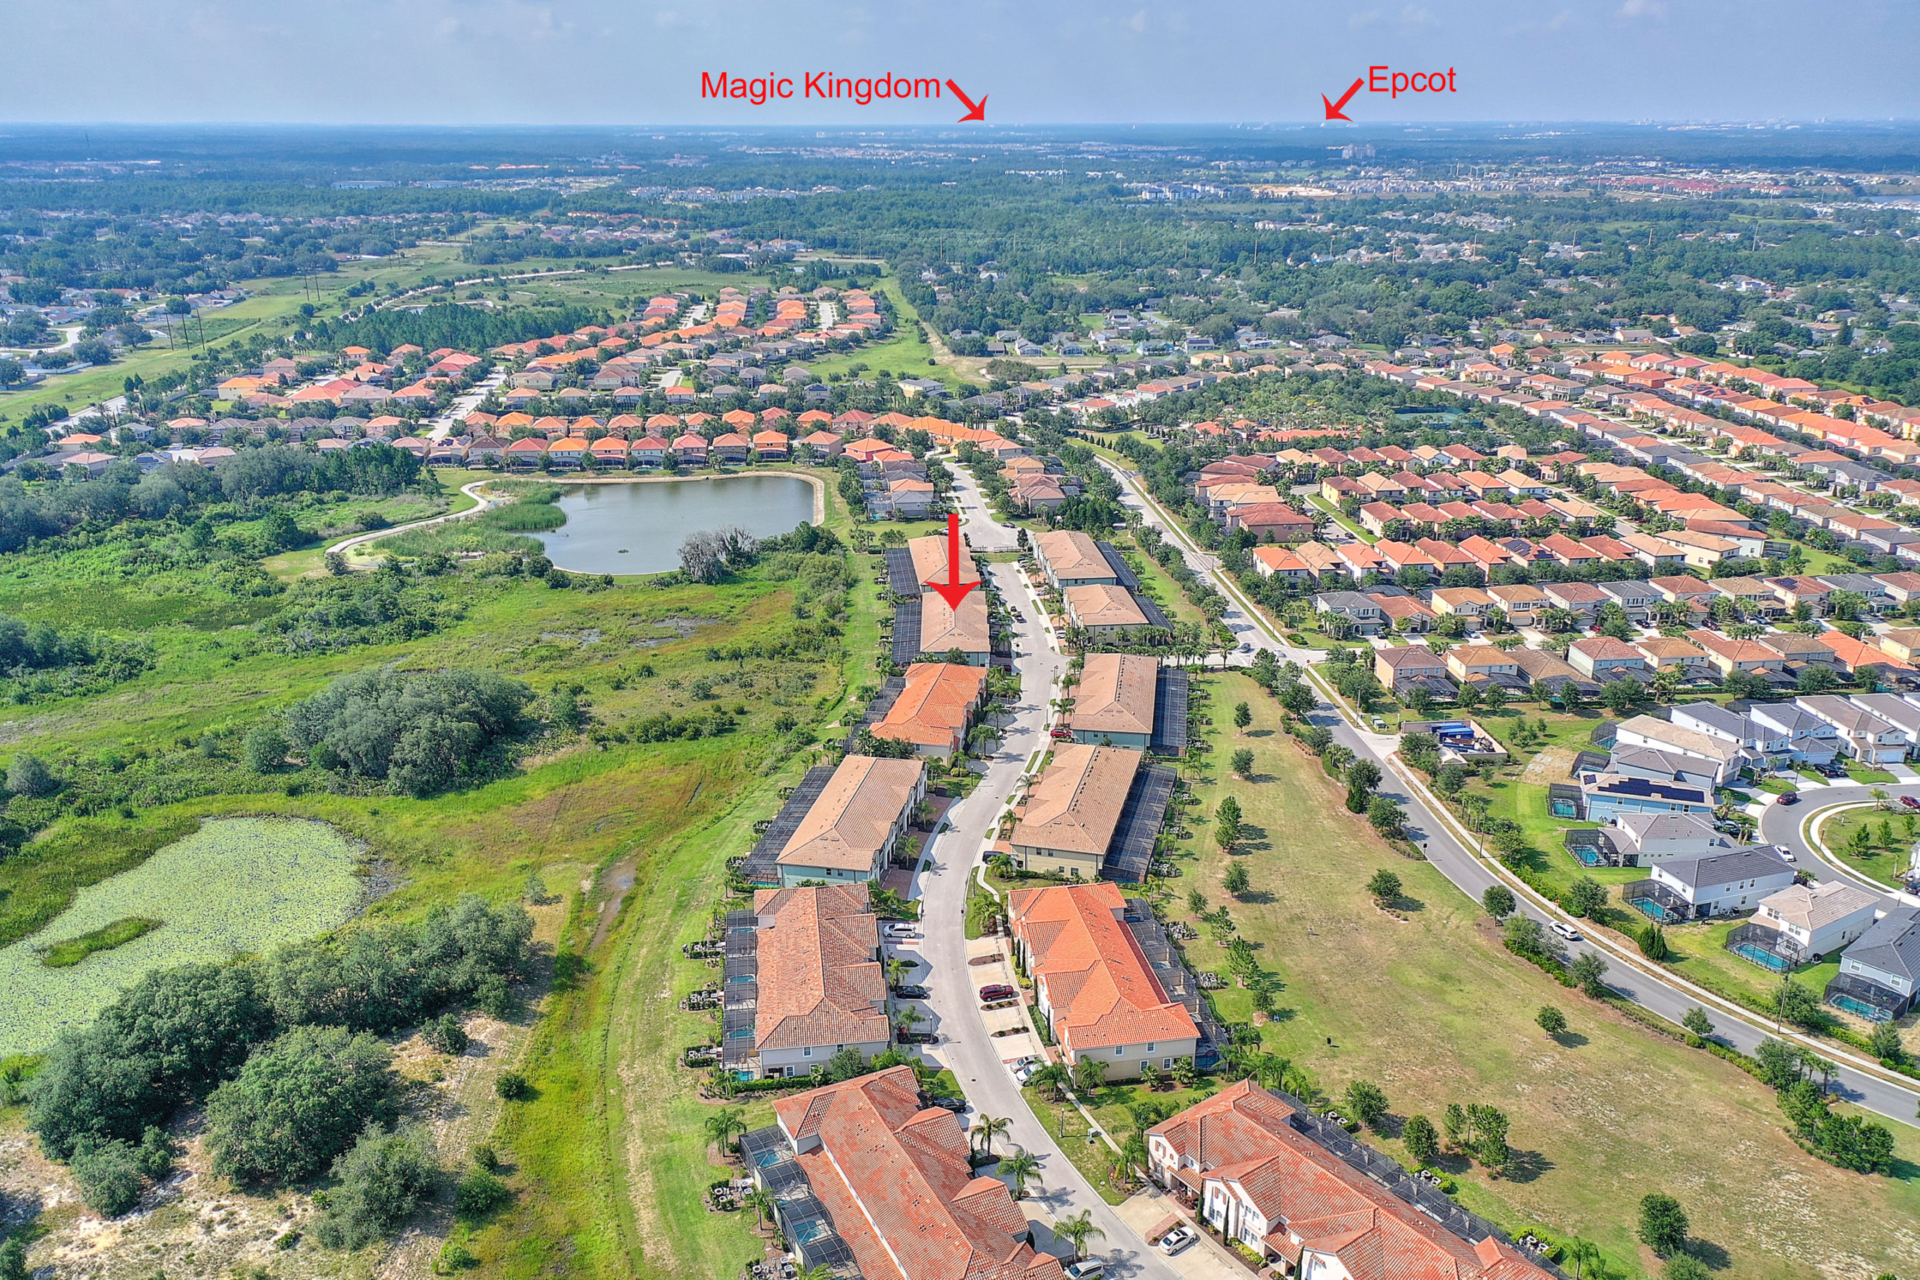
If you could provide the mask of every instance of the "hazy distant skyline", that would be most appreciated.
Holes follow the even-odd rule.
[[[805,4],[804,0],[573,0],[336,0],[332,3],[214,0],[178,5],[112,0],[0,1],[8,54],[0,81],[0,120],[16,122],[174,122],[882,126],[950,123],[964,110],[952,100],[861,106],[801,101],[758,107],[700,99],[701,73],[799,78],[810,72],[952,78],[974,98],[987,93],[989,124],[1318,121],[1321,93],[1336,99],[1372,63],[1413,71],[1455,71],[1456,94],[1388,99],[1362,92],[1347,110],[1356,122],[1423,121],[1915,119],[1920,113],[1920,5],[1903,0],[1359,0],[1347,6],[1225,0],[1220,3],[1067,0]]]

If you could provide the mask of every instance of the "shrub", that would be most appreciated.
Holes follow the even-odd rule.
[[[496,1093],[503,1099],[509,1101],[519,1101],[530,1097],[532,1093],[531,1085],[523,1074],[511,1071],[500,1074],[496,1081]]]
[[[322,767],[356,777],[385,780],[395,794],[428,795],[485,774],[492,749],[521,729],[522,713],[534,695],[525,684],[488,672],[460,671],[404,673],[390,667],[341,677],[317,694],[289,709],[285,718],[292,749],[306,751]]]
[[[1350,1083],[1345,1091],[1344,1112],[1349,1118],[1371,1127],[1376,1127],[1387,1113],[1389,1104],[1385,1094],[1378,1087],[1367,1081],[1357,1080]]]
[[[356,1249],[392,1235],[432,1192],[439,1175],[429,1135],[418,1126],[403,1126],[391,1133],[371,1122],[360,1134],[352,1147],[333,1162],[331,1171],[338,1184],[328,1195],[326,1209],[317,1233],[322,1244],[333,1249]]]
[[[135,1207],[140,1197],[143,1181],[138,1152],[131,1144],[115,1139],[97,1140],[84,1136],[76,1143],[71,1157],[70,1168],[88,1205],[104,1217],[118,1217]]]
[[[462,1054],[471,1042],[461,1024],[459,1019],[454,1013],[446,1013],[428,1023],[423,1033],[423,1041],[436,1052],[452,1056]]]
[[[1379,902],[1390,902],[1399,898],[1403,888],[1400,878],[1393,872],[1382,869],[1372,876],[1366,886],[1367,892]]]
[[[475,1166],[490,1173],[498,1171],[501,1166],[501,1162],[495,1149],[489,1144],[477,1144],[472,1151],[472,1159]]]
[[[1536,1023],[1551,1037],[1556,1037],[1566,1032],[1568,1024],[1565,1014],[1555,1006],[1548,1005],[1542,1007],[1536,1015]]]
[[[476,1168],[468,1172],[456,1189],[456,1213],[469,1220],[483,1219],[511,1201],[512,1193],[506,1184],[492,1172]]]
[[[1416,1115],[1409,1118],[1402,1130],[1402,1140],[1409,1156],[1419,1165],[1429,1165],[1438,1157],[1440,1149],[1438,1135],[1432,1123],[1423,1115]]]
[[[1689,1220],[1680,1203],[1673,1197],[1658,1193],[1651,1193],[1643,1197],[1639,1207],[1638,1235],[1640,1240],[1662,1258],[1669,1258],[1684,1251],[1689,1227]]]
[[[369,1123],[388,1125],[397,1117],[396,1086],[389,1049],[371,1035],[352,1033],[342,1027],[298,1027],[254,1053],[234,1079],[220,1086],[209,1100],[207,1114],[214,1171],[242,1182],[275,1185],[305,1180],[327,1168]]]
[[[17,796],[41,797],[50,795],[59,789],[59,781],[45,761],[31,753],[21,753],[15,757],[9,768],[6,782],[7,790]]]
[[[1488,887],[1483,895],[1482,904],[1488,914],[1498,920],[1503,920],[1514,913],[1517,907],[1513,893],[1505,885],[1495,884]]]
[[[272,772],[284,764],[289,748],[286,736],[278,726],[273,724],[262,724],[251,730],[244,740],[244,755],[249,768],[258,773]]]
[[[15,1235],[0,1244],[0,1280],[28,1280],[29,1272],[26,1265],[26,1243],[19,1235]]]

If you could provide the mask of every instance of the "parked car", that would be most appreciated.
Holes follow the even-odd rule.
[[[1774,803],[1784,806],[1790,806],[1798,803],[1799,799],[1796,793],[1782,793]]]
[[[1050,731],[1050,736],[1056,740],[1071,740],[1072,736],[1072,731],[1065,728],[1056,728]]]
[[[1900,796],[1899,801],[1904,807],[1916,810],[1920,810],[1920,799],[1910,796]]]
[[[1554,933],[1569,942],[1575,942],[1580,941],[1582,936],[1576,928],[1565,922],[1557,920],[1548,922],[1548,928]]]
[[[1104,1275],[1105,1262],[1099,1259],[1086,1259],[1067,1266],[1064,1270],[1065,1280],[1088,1280]]]
[[[884,935],[890,939],[910,938],[916,936],[916,929],[912,924],[904,922],[894,922],[884,926]]]
[[[1194,1243],[1197,1237],[1193,1229],[1189,1226],[1183,1224],[1174,1228],[1162,1236],[1158,1244],[1159,1249],[1164,1255],[1172,1256]]]
[[[1777,854],[1784,860],[1788,862],[1797,862],[1797,855],[1793,850],[1786,846],[1777,844],[1774,848]]]
[[[1016,988],[1007,984],[987,984],[978,989],[979,999],[984,1002],[990,1002],[1013,999],[1017,994]]]
[[[926,986],[909,984],[895,988],[894,993],[897,997],[907,999],[926,999],[930,995],[929,990]]]
[[[969,1105],[964,1098],[950,1097],[934,1097],[929,1100],[929,1105],[953,1112],[960,1112],[966,1110]]]

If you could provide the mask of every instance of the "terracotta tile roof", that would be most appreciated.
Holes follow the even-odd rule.
[[[1142,758],[1141,751],[1064,743],[1029,793],[1024,814],[1011,837],[1016,846],[1073,851],[1098,857],[1104,855],[1117,827],[1129,787]]]
[[[778,1123],[800,1153],[798,1158],[866,1280],[1060,1280],[1060,1261],[1035,1251],[1025,1242],[1029,1225],[1002,1181],[971,1175],[970,1147],[957,1116],[938,1108],[920,1109],[913,1069],[903,1066],[780,1100],[775,1105]]]
[[[887,993],[884,971],[875,957],[880,943],[877,919],[869,910],[866,884],[761,890],[754,901],[760,924],[758,935],[758,991],[755,1018],[756,1050],[887,1042],[891,1026],[884,1010]]]
[[[1120,917],[1125,902],[1117,885],[1106,881],[1014,891],[1008,901],[1014,935],[1027,945],[1035,982],[1042,985],[1051,1014],[1052,1028],[1062,1047],[1075,1054],[1103,1047],[1196,1039],[1199,1032],[1185,1009],[1167,998],[1132,933]]]
[[[1474,1244],[1445,1230],[1288,1124],[1292,1109],[1249,1081],[1241,1081],[1147,1131],[1155,1166],[1164,1169],[1169,1148],[1181,1166],[1175,1175],[1192,1185],[1188,1160],[1199,1165],[1199,1182],[1225,1182],[1252,1203],[1275,1229],[1267,1240],[1295,1263],[1302,1248],[1337,1257],[1352,1280],[1539,1280],[1545,1274],[1512,1247],[1491,1239]]]
[[[914,663],[905,672],[906,685],[884,718],[871,727],[875,736],[904,741],[942,751],[956,750],[961,744],[970,715],[982,700],[987,678],[986,668],[946,663]]]
[[[776,863],[862,872],[870,870],[918,788],[925,769],[919,760],[887,760],[850,755],[842,761],[805,817],[776,858]]]
[[[1091,537],[1080,531],[1054,531],[1034,535],[1033,545],[1038,558],[1050,569],[1056,578],[1113,577],[1113,571]]]
[[[1075,704],[1070,723],[1074,732],[1090,734],[1117,733],[1149,735],[1153,733],[1158,664],[1152,656],[1100,653],[1086,655],[1075,696]]]

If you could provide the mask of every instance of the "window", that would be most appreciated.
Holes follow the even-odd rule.
[[[1150,1055],[1155,1051],[1156,1047],[1155,1042],[1148,1042],[1145,1047],[1145,1054]]]
[[[1117,1058],[1124,1057],[1125,1051],[1125,1046],[1116,1046],[1114,1050],[1114,1056]]]
[[[803,1047],[803,1057],[811,1057],[813,1051],[812,1047]]]
[[[1173,1060],[1170,1056],[1162,1059],[1162,1070],[1171,1070],[1173,1065]]]

